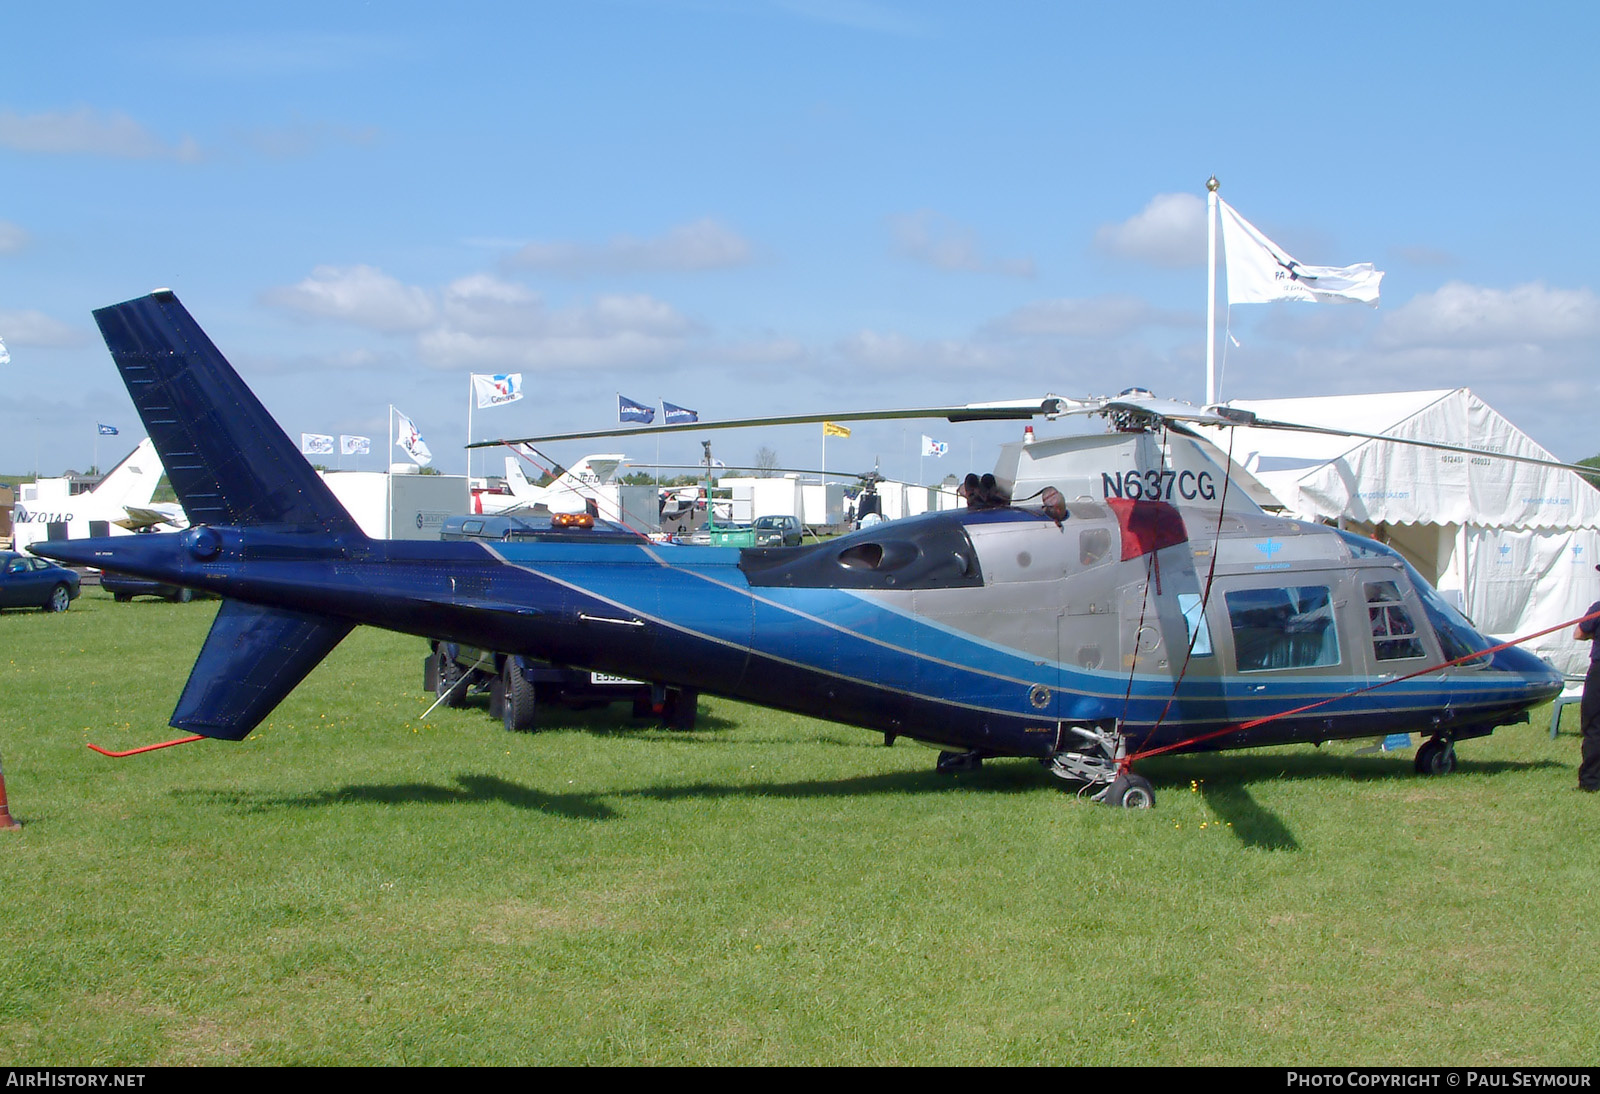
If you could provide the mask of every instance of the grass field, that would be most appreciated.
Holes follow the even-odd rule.
[[[1138,1064],[1594,1064],[1600,1055],[1600,799],[1575,791],[1576,711],[1555,743],[1541,720],[1459,746],[1460,772],[1434,781],[1411,775],[1410,754],[1357,755],[1351,746],[1158,759],[1143,766],[1160,796],[1153,812],[1114,811],[1064,796],[1036,764],[1012,760],[954,777],[933,774],[933,752],[863,732],[710,699],[694,733],[631,728],[625,710],[557,715],[549,732],[509,735],[481,707],[422,716],[421,640],[359,630],[245,743],[201,743],[123,760],[102,759],[85,742],[123,747],[175,737],[165,725],[216,604],[116,603],[92,589],[66,615],[5,612],[0,755],[19,832],[0,834],[0,1052],[5,1064]]]

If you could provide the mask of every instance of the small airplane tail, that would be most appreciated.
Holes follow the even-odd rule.
[[[309,548],[332,540],[365,540],[353,519],[172,292],[161,289],[151,295],[95,311],[95,319],[191,524],[259,528],[305,535]],[[348,634],[354,624],[337,617],[255,605],[228,598],[223,603],[170,722],[175,727],[218,739],[241,740]]]
[[[520,459],[515,456],[506,456],[505,461],[507,486],[513,496],[520,498],[530,498],[536,495],[537,489],[533,484],[529,482],[521,468]]]
[[[170,289],[153,294],[95,311],[95,318],[132,399],[191,523],[361,535],[354,521]]]
[[[93,492],[95,499],[104,499],[113,505],[143,507],[150,504],[162,473],[162,463],[153,442],[147,437],[125,458],[104,476]]]

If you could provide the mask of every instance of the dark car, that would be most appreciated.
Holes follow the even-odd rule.
[[[137,596],[152,596],[180,603],[188,603],[196,595],[190,589],[110,571],[102,573],[101,588],[112,593],[116,602],[126,602]]]
[[[799,519],[792,515],[774,515],[757,518],[754,523],[755,545],[759,547],[774,546],[800,546],[802,539],[802,529]]]
[[[81,584],[76,572],[43,559],[10,552],[0,552],[0,608],[35,607],[48,611],[64,611],[79,594]]]

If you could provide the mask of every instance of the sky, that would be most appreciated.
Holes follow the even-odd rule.
[[[1221,197],[1302,263],[1374,263],[1385,273],[1380,304],[1226,305],[1226,277],[1217,285],[1223,399],[1468,387],[1564,460],[1593,456],[1600,312],[1592,264],[1600,222],[1590,208],[1600,152],[1590,81],[1600,6],[1584,3],[1102,4],[869,0],[612,0],[433,3],[9,4],[0,114],[0,336],[10,353],[0,411],[0,472],[55,474],[121,458],[143,432],[92,321],[92,309],[171,287],[288,432],[371,435],[375,451],[342,467],[381,470],[391,404],[415,420],[444,472],[465,471],[470,374],[522,372],[527,399],[471,415],[475,440],[615,426],[617,396],[694,408],[704,419],[1116,393],[1133,386],[1198,403],[1205,399],[1206,178],[1217,176]],[[562,463],[605,449],[669,463],[698,460],[702,436],[731,465],[769,448],[783,466],[868,471],[927,481],[989,467],[1020,425],[866,424],[824,446],[817,425],[548,447]],[[950,445],[943,459],[920,456],[923,434]]]

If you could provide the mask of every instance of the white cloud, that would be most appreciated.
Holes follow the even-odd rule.
[[[706,218],[670,229],[661,236],[643,239],[622,235],[602,244],[556,241],[527,243],[505,261],[510,268],[538,269],[567,274],[655,272],[660,271],[699,271],[739,267],[753,260],[753,249],[743,237],[713,219]]]
[[[77,345],[84,341],[83,333],[74,327],[34,310],[19,310],[15,311],[0,311],[0,337],[9,346],[59,347]]]
[[[5,221],[0,221],[0,254],[20,252],[29,242],[29,234],[21,227],[11,222]]]
[[[1093,243],[1097,250],[1114,257],[1149,263],[1166,268],[1203,267],[1206,254],[1206,202],[1192,193],[1157,194],[1141,212],[1121,223],[1105,225],[1098,229]]]
[[[1565,291],[1534,282],[1504,290],[1451,281],[1433,293],[1421,294],[1386,315],[1374,342],[1384,348],[1428,346],[1478,346],[1559,342],[1600,337],[1600,297],[1587,288]]]
[[[984,332],[999,336],[1061,336],[1077,338],[1117,338],[1151,325],[1174,326],[1198,325],[1204,317],[1160,312],[1140,297],[1124,295],[1090,298],[1063,298],[1030,303],[986,324]]]
[[[436,309],[426,290],[407,285],[373,267],[359,265],[352,267],[317,266],[310,276],[296,285],[271,290],[264,296],[268,303],[303,316],[344,321],[385,333],[397,333],[422,329],[434,321]]]
[[[973,230],[930,210],[920,210],[913,213],[890,216],[889,221],[896,252],[907,258],[942,270],[993,273],[1022,277],[1035,277],[1036,269],[1031,258],[1001,260],[987,257]]]
[[[86,106],[70,112],[57,111],[23,116],[9,110],[0,110],[0,146],[16,151],[54,155],[92,155],[133,159],[169,159],[193,163],[201,158],[199,146],[192,138],[186,137],[174,144],[161,139],[140,123],[121,112],[97,113]]]

